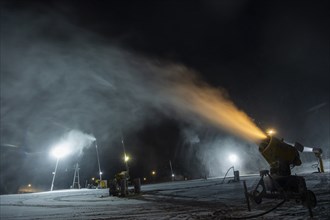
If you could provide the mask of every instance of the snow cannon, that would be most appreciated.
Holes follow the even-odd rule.
[[[262,199],[282,199],[281,206],[285,201],[294,200],[298,203],[301,203],[303,206],[308,208],[310,216],[313,216],[312,208],[316,206],[317,201],[314,193],[307,189],[305,180],[302,176],[291,175],[291,169],[295,166],[300,166],[302,163],[300,159],[299,151],[303,152],[304,147],[298,143],[291,145],[287,143],[282,139],[279,139],[273,136],[267,136],[259,145],[259,151],[266,160],[270,166],[270,170],[261,170],[260,173],[261,178],[252,191],[248,192],[245,181],[243,181],[244,190],[249,212],[250,210],[250,199],[257,204],[261,204]]]
[[[270,136],[263,140],[262,141],[259,146],[259,151],[270,165],[270,174],[276,174],[284,176],[291,174],[291,169],[295,166],[300,166],[301,162],[299,152],[305,153],[308,152],[313,152],[318,159],[319,163],[318,172],[324,173],[324,167],[322,157],[322,148],[312,148],[304,146],[296,141],[295,144],[290,144],[283,141],[283,139],[279,140],[280,139]]]
[[[271,175],[275,174],[281,176],[287,176],[291,175],[291,167],[300,166],[302,162],[301,162],[299,153],[297,147],[288,144],[283,141],[276,138],[272,136],[269,136],[261,142],[259,146],[259,151],[269,164],[270,166],[270,173]]]

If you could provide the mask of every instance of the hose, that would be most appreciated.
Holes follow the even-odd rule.
[[[223,216],[224,219],[245,219],[256,218],[264,215],[267,214],[272,211],[276,209],[285,203],[286,200],[283,200],[283,201],[277,204],[277,205],[270,209],[262,213],[261,213],[254,215],[239,217]]]
[[[228,173],[230,169],[233,169],[234,171],[234,166],[233,166],[229,168],[226,173],[221,183],[222,184],[223,184]]]

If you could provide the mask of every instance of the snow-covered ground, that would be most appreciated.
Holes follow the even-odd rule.
[[[252,204],[252,211],[248,213],[244,193],[242,181],[234,183],[227,183],[221,184],[223,178],[215,178],[213,179],[184,181],[145,185],[142,186],[142,194],[135,196],[134,195],[124,198],[113,197],[108,195],[108,189],[97,189],[63,190],[48,192],[26,194],[6,195],[0,196],[1,212],[1,219],[120,219],[223,219],[235,217],[245,218],[269,210],[281,201],[265,200],[260,205]],[[328,169],[326,173],[309,173],[303,174],[306,180],[308,188],[313,191],[316,195],[318,202],[317,206],[313,209],[314,215],[314,219],[330,219],[330,174]],[[285,203],[277,209],[261,217],[263,219],[309,219],[308,210],[301,205],[296,204],[293,200]],[[241,180],[246,180],[247,184],[250,189],[258,182],[260,176],[258,175],[241,177]]]

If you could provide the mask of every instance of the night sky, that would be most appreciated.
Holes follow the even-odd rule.
[[[152,169],[158,172],[154,181],[166,181],[170,179],[170,159],[177,177],[196,178],[221,175],[230,167],[219,159],[227,156],[228,149],[232,149],[245,158],[241,165],[242,172],[256,172],[267,165],[258,153],[256,144],[248,142],[193,115],[188,114],[169,104],[175,95],[163,81],[167,79],[182,82],[186,80],[174,66],[189,68],[197,76],[198,80],[220,90],[261,129],[276,128],[278,136],[292,142],[298,141],[308,146],[324,148],[324,157],[329,157],[330,134],[329,127],[330,78],[329,69],[329,3],[325,1],[224,1],[46,1],[1,1],[1,193],[15,193],[19,187],[30,183],[42,189],[49,189],[56,160],[49,156],[49,151],[58,140],[72,130],[79,131],[79,135],[93,135],[97,141],[104,180],[113,178],[114,174],[124,170],[122,136],[130,159],[129,164],[131,177],[146,177],[150,180]],[[81,185],[98,175],[95,147],[94,143],[84,143],[78,151],[60,161],[55,184],[56,188],[67,188],[72,184],[73,166],[78,161],[80,165]],[[302,160],[313,160],[311,156],[302,156]]]

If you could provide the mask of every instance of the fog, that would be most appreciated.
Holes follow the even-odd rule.
[[[248,142],[236,137],[228,135],[228,134],[214,130],[202,131],[201,129],[191,128],[182,128],[182,136],[184,141],[183,146],[184,146],[181,152],[182,155],[187,154],[191,158],[196,158],[198,162],[199,166],[197,166],[195,171],[196,177],[217,177],[225,175],[229,168],[234,167],[235,170],[239,170],[242,175],[258,173],[259,170],[268,169],[268,165],[265,159],[261,157],[256,144]],[[238,159],[235,161],[229,160],[231,155],[235,155]],[[188,161],[189,166],[194,166],[192,161]],[[228,175],[233,176],[232,171]]]
[[[72,129],[80,129],[84,131],[92,131],[105,136],[112,130],[125,129],[136,129],[147,120],[151,108],[156,108],[166,113],[175,111],[180,117],[184,117],[189,121],[205,119],[225,129],[236,131],[240,129],[251,131],[253,124],[245,113],[237,109],[233,103],[222,95],[221,91],[213,88],[202,82],[194,71],[182,65],[143,57],[117,47],[110,43],[105,43],[101,38],[72,25],[56,14],[47,18],[24,13],[10,14],[5,13],[3,21],[4,30],[2,35],[4,60],[2,68],[3,77],[1,83],[2,91],[2,132],[10,135],[3,135],[2,143],[14,143],[18,145],[23,145],[22,140],[25,139],[25,144],[30,146],[45,145]],[[237,114],[242,116],[229,118],[228,114]],[[255,125],[256,132],[263,136]],[[245,121],[251,125],[244,125]]]
[[[27,154],[47,154],[53,146],[62,140],[72,140],[76,148],[77,156],[81,156],[88,147],[92,146],[94,138],[108,147],[120,139],[122,134],[133,133],[139,130],[146,124],[155,124],[161,119],[156,112],[160,112],[170,118],[187,123],[192,127],[210,126],[220,130],[224,135],[199,138],[197,134],[184,131],[190,150],[184,148],[187,162],[195,154],[199,160],[195,163],[210,176],[222,175],[231,165],[225,160],[232,149],[240,158],[249,158],[240,160],[239,167],[255,158],[257,148],[254,143],[266,136],[244,110],[238,108],[230,99],[225,89],[212,87],[205,82],[198,71],[174,61],[156,59],[123,48],[117,41],[99,36],[71,23],[61,15],[48,10],[33,10],[25,11],[7,9],[3,11],[1,22],[2,29],[1,34],[1,145],[3,149],[13,145],[22,150],[25,156],[16,167],[32,166],[30,158],[25,158]],[[264,165],[263,160],[246,168],[243,172],[247,173]],[[46,169],[47,159],[38,163],[40,170]],[[7,170],[0,175],[8,175]]]

